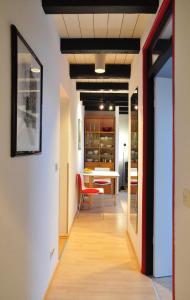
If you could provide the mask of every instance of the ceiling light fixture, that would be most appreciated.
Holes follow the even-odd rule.
[[[99,106],[100,111],[101,110],[104,110],[105,107],[103,103],[102,102]]]
[[[96,54],[95,57],[95,72],[99,74],[105,73],[105,54]]]
[[[40,69],[38,68],[31,68],[31,72],[36,73],[40,73]]]
[[[113,111],[113,105],[109,105],[109,111]]]

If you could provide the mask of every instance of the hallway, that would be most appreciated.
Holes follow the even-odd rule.
[[[85,300],[89,299],[96,300],[112,300],[116,299],[123,300],[157,300],[155,295],[151,280],[139,273],[138,266],[132,249],[126,233],[126,204],[124,198],[127,195],[124,193],[120,193],[120,200],[115,208],[112,202],[107,199],[93,203],[93,209],[90,211],[86,209],[82,210],[75,220],[70,237],[65,248],[53,281],[48,293],[46,300]]]

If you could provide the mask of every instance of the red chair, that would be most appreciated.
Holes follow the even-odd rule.
[[[82,179],[80,174],[77,174],[77,179],[79,191],[79,209],[80,211],[81,203],[82,202],[84,202],[84,197],[86,194],[89,198],[89,205],[91,208],[91,200],[92,200],[90,196],[95,195],[104,194],[104,189],[102,188],[88,188],[84,186]]]

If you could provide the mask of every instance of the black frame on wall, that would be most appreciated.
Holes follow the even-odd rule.
[[[12,79],[11,86],[11,157],[29,155],[38,154],[42,152],[42,109],[43,87],[43,66],[40,61],[31,48],[17,29],[15,25],[11,25],[11,69],[12,73],[11,78]],[[18,40],[20,40],[28,52],[24,54],[31,58],[35,63],[38,68],[38,74],[33,76],[33,78],[29,77],[23,76],[23,78],[19,78],[19,55],[24,55],[18,51]],[[18,110],[22,117],[22,121],[25,126],[25,132],[29,134],[31,139],[31,132],[33,140],[35,140],[35,132],[38,138],[33,150],[31,145],[28,146],[28,150],[26,149],[21,150],[17,148],[18,136]],[[25,102],[21,109],[19,106],[19,85],[21,81],[24,86],[27,86],[27,97],[25,97]],[[33,91],[32,87],[37,85],[35,78],[38,76],[39,85],[39,97],[34,96],[37,91]],[[31,70],[27,70],[31,75]],[[37,108],[39,108],[39,112],[37,112]],[[33,86],[31,83],[33,79]]]

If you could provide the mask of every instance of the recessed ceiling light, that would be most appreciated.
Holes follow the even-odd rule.
[[[99,105],[99,109],[102,110],[104,110],[105,107],[103,103]]]
[[[38,68],[31,68],[31,72],[36,73],[40,73],[40,69]]]

